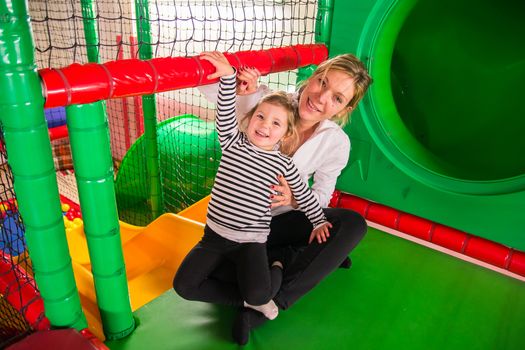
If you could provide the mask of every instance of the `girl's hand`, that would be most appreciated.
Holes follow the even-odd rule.
[[[222,52],[214,51],[212,52],[202,52],[199,57],[204,60],[210,62],[216,69],[215,73],[208,75],[207,79],[211,79],[210,80],[233,74],[235,71]]]
[[[237,81],[237,95],[248,95],[253,93],[257,91],[258,85],[258,79],[261,75],[259,70],[255,68],[243,67],[238,68]]]
[[[290,205],[295,208],[298,207],[297,203],[286,180],[282,175],[278,175],[279,185],[271,185],[271,189],[278,193],[276,194],[272,194],[270,198],[272,202],[271,207],[272,208],[283,206]]]
[[[315,229],[312,232],[309,239],[309,245],[315,238],[319,244],[321,244],[327,241],[327,240],[330,235],[329,230],[332,226],[331,222],[327,222],[324,224],[319,226]]]

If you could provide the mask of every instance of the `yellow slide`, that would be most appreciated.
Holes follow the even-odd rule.
[[[120,222],[120,229],[132,310],[134,311],[172,288],[172,280],[182,260],[189,251],[202,237],[207,206],[209,198],[207,197],[178,214],[164,214],[145,227],[139,227]],[[104,340],[101,322],[97,306],[90,261],[85,237],[82,225],[66,231],[76,281],[84,311],[91,331],[100,339]]]

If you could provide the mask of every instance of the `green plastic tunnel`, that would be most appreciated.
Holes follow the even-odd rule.
[[[525,2],[518,0],[482,0],[475,3],[451,0],[400,0],[396,1],[376,1],[366,19],[358,48],[362,54],[371,59],[369,65],[375,81],[363,110],[363,120],[377,145],[393,163],[412,177],[430,186],[451,192],[473,194],[499,194],[525,190],[525,139],[522,134],[525,129],[521,87],[525,78],[525,27],[523,23],[525,12]],[[354,5],[345,5],[356,17],[360,16]]]
[[[178,212],[209,194],[211,190],[221,154],[216,132],[213,122],[207,122],[195,116],[189,115],[183,115],[166,120],[157,126],[157,137],[162,183],[162,191],[163,195],[162,210],[166,212]],[[116,196],[121,220],[136,225],[145,225],[151,222],[154,218],[151,213],[148,202],[150,198],[148,190],[150,179],[147,175],[146,159],[147,147],[144,134],[132,146],[122,161],[116,180]]]

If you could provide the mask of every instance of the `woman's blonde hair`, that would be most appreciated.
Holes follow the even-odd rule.
[[[282,141],[287,141],[285,142],[281,142],[280,152],[286,155],[290,156],[295,149],[299,141],[299,137],[297,131],[296,124],[298,117],[298,111],[297,102],[293,96],[283,91],[278,91],[269,94],[260,99],[258,103],[249,111],[246,114],[240,121],[240,129],[245,133],[250,120],[257,109],[262,103],[267,103],[284,108],[287,114],[287,131]]]
[[[338,114],[332,117],[332,120],[343,126],[348,122],[351,111],[354,110],[358,103],[364,96],[368,88],[373,81],[368,72],[364,64],[355,56],[351,54],[343,54],[334,57],[321,63],[314,72],[311,77],[304,81],[299,92],[300,94],[304,88],[311,80],[320,76],[324,76],[331,70],[341,71],[353,79],[355,91],[353,97],[345,107],[349,110],[345,113]]]

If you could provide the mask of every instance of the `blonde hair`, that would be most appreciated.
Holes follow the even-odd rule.
[[[240,129],[245,133],[250,120],[257,109],[261,104],[266,103],[281,107],[286,111],[287,117],[287,131],[281,142],[280,152],[286,155],[290,156],[297,146],[299,141],[299,137],[296,126],[296,122],[298,118],[298,110],[297,103],[293,96],[283,91],[278,91],[269,94],[260,99],[256,105],[249,111],[246,114],[240,121]]]
[[[310,77],[301,84],[300,95],[306,85],[309,84],[312,79],[316,79],[320,76],[324,76],[331,70],[340,71],[346,74],[353,79],[354,87],[355,91],[353,97],[344,108],[349,110],[345,113],[338,114],[333,116],[332,119],[342,127],[348,122],[351,111],[354,110],[358,103],[364,96],[368,88],[373,81],[364,64],[355,56],[351,54],[343,54],[334,57],[321,63]]]

